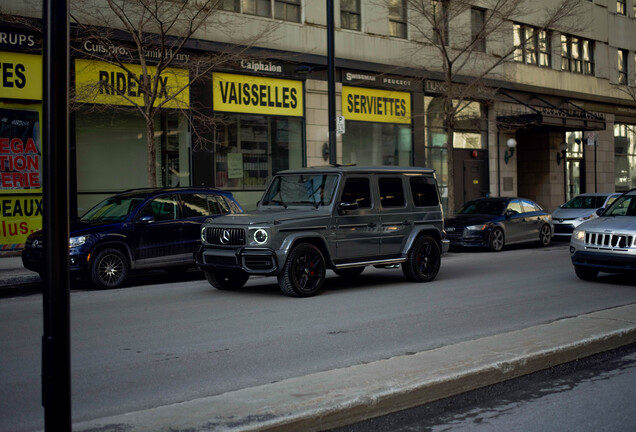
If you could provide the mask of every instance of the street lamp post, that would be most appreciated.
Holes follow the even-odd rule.
[[[567,163],[566,165],[567,157],[567,143],[563,142],[560,147],[562,149],[557,153],[556,157],[557,165],[561,164],[562,161],[563,163],[564,185],[564,202],[567,202],[568,197],[567,196]]]
[[[329,139],[329,160],[330,164],[335,165],[337,161],[336,152],[336,109],[335,74],[335,58],[334,13],[334,0],[327,0],[327,29],[328,85],[328,117]]]

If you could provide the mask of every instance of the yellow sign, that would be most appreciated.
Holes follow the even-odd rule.
[[[346,120],[352,120],[372,122],[411,124],[411,94],[408,92],[401,92],[357,87],[343,86],[342,91],[342,113]]]
[[[2,98],[40,100],[42,99],[43,79],[42,67],[43,69],[42,56],[38,55],[4,52],[0,52],[0,94]]]
[[[20,249],[23,245],[28,235],[33,232],[42,228],[42,195],[32,196],[10,195],[12,196],[0,196],[0,213],[2,217],[0,221],[0,246],[2,250]]]
[[[279,115],[302,117],[304,108],[303,103],[303,89],[301,81],[220,73],[213,73],[213,106],[215,111],[223,111],[241,113]]]
[[[92,61],[80,59],[75,59],[75,76],[76,96],[79,102],[102,104],[130,106],[139,105],[144,106],[143,92],[138,85],[142,70],[140,65],[125,64],[127,71],[115,65],[101,61]],[[189,108],[189,73],[187,69],[167,68],[162,72],[157,84],[157,98],[155,106],[165,102],[162,106],[166,108]],[[148,66],[148,71],[152,80],[156,73],[156,67]]]

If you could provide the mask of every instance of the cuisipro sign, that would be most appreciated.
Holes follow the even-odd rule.
[[[223,73],[213,73],[213,106],[215,111],[221,111],[241,113],[303,117],[303,89],[301,81],[240,75]]]
[[[344,116],[347,120],[351,120],[371,122],[394,123],[407,124],[411,124],[411,94],[407,92],[392,91],[358,87],[347,86],[343,86],[342,93],[342,111]]]
[[[76,96],[79,102],[131,106],[135,105],[144,106],[144,95],[142,90],[137,83],[142,73],[141,65],[125,64],[127,70],[107,62],[90,60],[76,59],[75,64],[75,70]],[[176,68],[166,68],[161,74],[157,82],[157,98],[155,105],[165,102],[162,106],[166,108],[189,108],[189,70]],[[152,81],[156,74],[156,68],[152,66],[147,66]]]

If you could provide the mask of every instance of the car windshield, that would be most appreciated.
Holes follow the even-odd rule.
[[[461,215],[481,214],[494,215],[502,215],[504,209],[506,205],[506,201],[495,200],[497,201],[483,200],[478,200],[474,201],[471,201],[464,204],[457,213]]]
[[[636,195],[624,195],[614,201],[614,202],[603,214],[603,216],[636,216]]]
[[[582,196],[580,195],[573,198],[564,204],[563,203],[562,208],[573,209],[594,209],[602,207],[607,197],[606,195],[600,196]]]
[[[139,205],[145,199],[141,197],[111,197],[99,203],[79,219],[86,222],[119,222],[125,220]]]
[[[338,179],[338,175],[332,174],[313,174],[309,175],[303,174],[294,174],[290,175],[276,176],[273,180],[271,185],[264,195],[262,202],[263,205],[280,205],[284,206],[297,205],[310,205],[317,206],[330,204],[333,198]]]

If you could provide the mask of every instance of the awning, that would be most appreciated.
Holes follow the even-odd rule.
[[[497,121],[499,128],[504,129],[533,128],[544,128],[556,130],[590,131],[595,130],[606,130],[605,114],[589,112],[568,99],[564,99],[562,106],[557,106],[536,95],[532,98],[541,101],[543,105],[531,105],[516,98],[501,89],[500,93],[519,103],[530,109],[533,112],[517,113],[497,116]]]

